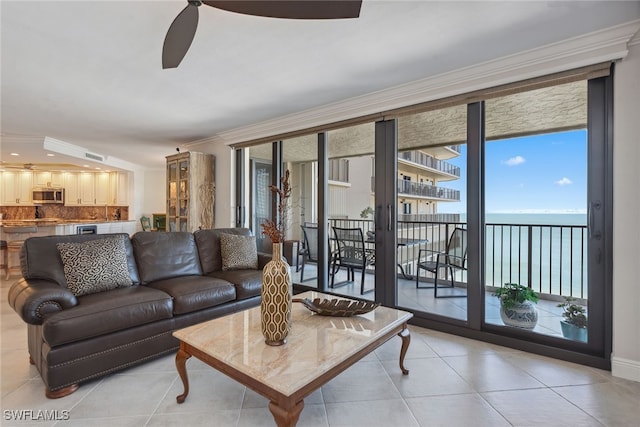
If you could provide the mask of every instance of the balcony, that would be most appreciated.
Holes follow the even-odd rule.
[[[398,160],[402,163],[409,162],[416,165],[427,168],[433,171],[441,172],[441,174],[435,174],[440,180],[445,179],[456,179],[460,177],[460,168],[442,160],[437,159],[421,151],[406,151],[404,152],[398,153]],[[441,176],[443,173],[446,177]]]
[[[588,294],[587,271],[587,227],[582,225],[507,224],[487,223],[485,229],[485,276],[484,281],[486,322],[501,325],[498,299],[493,296],[494,289],[507,282],[518,283],[530,287],[541,295],[537,306],[540,319],[534,331],[549,335],[560,336],[561,309],[556,306],[565,297],[573,297],[585,305]],[[467,320],[467,302],[465,298],[436,300],[430,290],[415,288],[416,259],[420,248],[443,252],[448,238],[455,227],[466,227],[465,222],[399,221],[397,225],[398,238],[429,241],[420,245],[398,248],[397,261],[407,275],[405,276],[398,270],[397,288],[400,307],[427,312],[463,320]],[[374,229],[374,223],[368,220],[342,219],[332,219],[329,226],[348,227],[360,227],[366,232]],[[371,292],[363,297],[359,293],[359,282],[334,291],[339,294],[361,298],[374,299]],[[465,292],[467,279],[466,274],[456,273],[456,288],[452,291]],[[374,286],[374,274],[366,274],[365,279],[365,288],[370,289]],[[431,276],[425,276],[422,269],[420,281],[431,282]],[[335,280],[347,279],[339,276]],[[306,281],[305,285],[315,286]]]
[[[460,191],[448,188],[423,184],[407,180],[400,179],[397,181],[398,191],[398,197],[415,197],[438,201],[460,201]]]

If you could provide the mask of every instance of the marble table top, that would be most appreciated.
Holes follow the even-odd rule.
[[[178,339],[283,394],[288,397],[319,376],[365,348],[393,329],[406,322],[412,317],[412,313],[381,306],[366,314],[349,317],[333,317],[316,315],[299,303],[292,303],[292,329],[285,345],[274,347],[265,344],[260,325],[260,307],[249,309],[179,330],[173,333]],[[317,292],[310,291],[294,296],[298,298],[338,298]]]

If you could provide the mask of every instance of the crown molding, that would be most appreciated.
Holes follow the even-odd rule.
[[[630,22],[500,58],[371,93],[227,131],[187,144],[189,146],[208,143],[229,145],[251,140],[318,126],[421,103],[551,74],[608,61],[620,60],[627,55],[629,42],[640,29],[640,20],[635,20]]]

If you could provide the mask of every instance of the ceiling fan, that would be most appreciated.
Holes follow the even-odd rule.
[[[35,170],[37,166],[35,164],[31,163],[26,163],[22,164],[16,163],[3,163],[1,166],[6,169],[30,170]]]
[[[162,57],[162,69],[177,67],[185,56],[194,38],[198,22],[198,7],[203,4],[219,9],[244,14],[265,17],[293,19],[334,19],[355,18],[359,17],[362,0],[256,0],[240,1],[236,0],[208,1],[189,0],[187,5],[174,20],[169,28],[164,41]]]

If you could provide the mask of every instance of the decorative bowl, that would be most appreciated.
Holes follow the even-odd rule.
[[[301,303],[310,310],[320,315],[326,316],[347,317],[355,315],[368,313],[378,307],[381,304],[371,302],[334,299],[323,299],[317,298],[313,300],[307,299],[295,298],[291,301]]]

